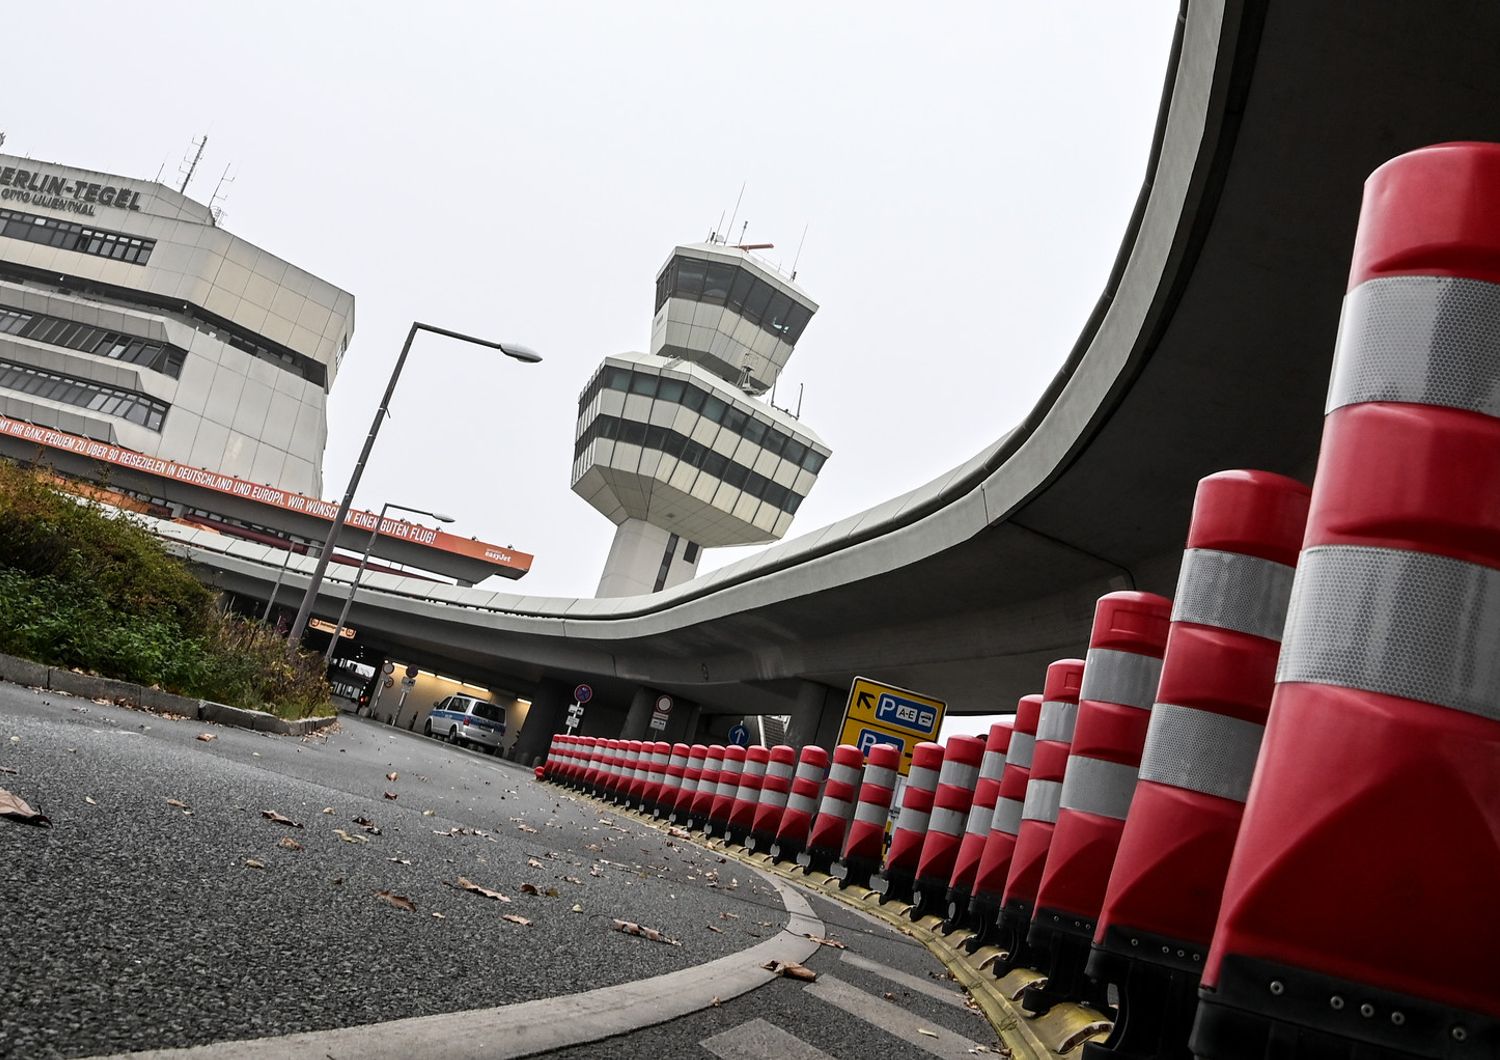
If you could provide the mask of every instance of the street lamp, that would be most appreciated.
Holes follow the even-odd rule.
[[[380,533],[387,510],[394,509],[410,513],[429,516],[443,523],[451,523],[455,520],[450,516],[443,514],[388,502],[382,506],[375,526],[371,533],[342,608],[327,649],[324,654],[325,665],[330,661],[344,626],[374,545]]]
[[[289,657],[295,657],[322,584],[327,566],[342,529],[376,437],[389,408],[392,397],[416,333],[426,331],[497,350],[523,363],[539,363],[543,358],[532,350],[519,344],[497,342],[418,322],[413,321],[348,483],[345,494],[322,547],[313,573],[288,636],[287,653]]]

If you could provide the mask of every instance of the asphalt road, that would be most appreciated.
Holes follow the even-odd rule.
[[[350,717],[332,735],[298,740],[162,717],[0,683],[0,784],[52,819],[52,828],[36,828],[0,818],[0,1057],[77,1056],[267,1036],[508,1004],[650,977],[723,957],[776,934],[788,919],[776,893],[760,879],[704,851],[544,785],[515,765]],[[659,929],[683,943],[673,947],[613,931],[615,916]],[[456,889],[460,875],[511,898],[508,904]],[[397,908],[376,896],[382,890],[411,899],[415,911]],[[302,828],[266,820],[266,809],[285,815]]]

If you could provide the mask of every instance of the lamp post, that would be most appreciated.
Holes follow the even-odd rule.
[[[382,506],[345,600],[328,646],[324,654],[325,665],[330,661],[343,629],[374,545],[381,531],[387,510],[394,509],[410,513],[429,516],[444,523],[454,522],[453,517],[443,514],[388,502]]]
[[[525,346],[512,343],[501,343],[418,322],[413,321],[348,483],[345,493],[322,548],[295,620],[288,634],[287,652],[289,657],[295,657],[322,584],[326,569],[348,513],[378,432],[386,415],[395,389],[417,331],[426,331],[497,350],[523,363],[539,363],[542,357]]]

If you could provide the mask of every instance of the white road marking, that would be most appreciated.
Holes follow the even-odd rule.
[[[768,1021],[756,1018],[699,1043],[701,1047],[721,1060],[835,1060],[832,1056]]]
[[[846,951],[841,954],[841,960],[853,966],[878,975],[908,990],[920,993],[960,1008],[966,1007],[963,994],[957,990],[946,988],[931,980],[918,977],[850,952]]]
[[[938,1025],[925,1026],[910,1012],[897,1005],[878,998],[844,981],[825,974],[804,988],[805,992],[858,1018],[885,1032],[944,1060],[968,1060],[980,1043],[957,1034]]]

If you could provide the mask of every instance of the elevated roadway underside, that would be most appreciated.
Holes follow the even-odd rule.
[[[861,672],[941,696],[958,712],[993,712],[1036,688],[1047,661],[1084,650],[1096,596],[1121,587],[1172,593],[1196,481],[1221,468],[1257,467],[1309,480],[1314,469],[1325,393],[1364,179],[1378,164],[1409,149],[1449,139],[1500,139],[1500,77],[1495,76],[1493,42],[1500,38],[1500,8],[1490,4],[1190,3],[1179,31],[1147,179],[1110,283],[1058,377],[1027,420],[969,463],[910,495],[654,597],[609,601],[561,601],[500,595],[418,600],[397,585],[362,596],[352,619],[367,637],[469,672],[533,681],[548,676],[672,690],[715,711],[784,711],[805,681],[841,688]],[[265,592],[265,564],[196,550],[226,586],[252,595]],[[1055,356],[1055,351],[1006,351],[1007,356]]]

